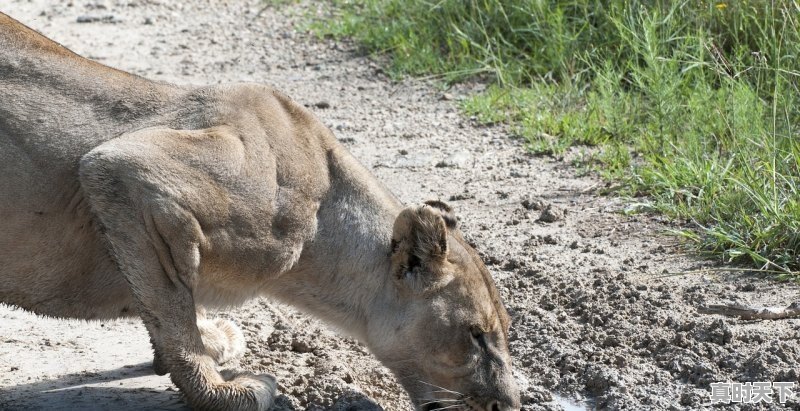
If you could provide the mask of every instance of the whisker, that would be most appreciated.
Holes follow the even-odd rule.
[[[432,387],[437,388],[443,391],[461,396],[463,396],[463,394],[459,392],[447,389],[443,387],[424,381],[420,380],[417,381],[419,382],[428,385]]]
[[[432,411],[440,411],[450,409],[463,407],[461,406],[465,404],[454,404],[456,405],[445,406],[447,407],[442,407],[431,410]]]
[[[455,403],[462,402],[462,400],[460,399],[436,399],[428,402],[426,402],[422,404],[419,405],[421,406],[430,405],[430,404],[446,402],[451,402]]]
[[[430,392],[439,392],[447,394],[456,394],[463,395],[449,390],[434,390]]]

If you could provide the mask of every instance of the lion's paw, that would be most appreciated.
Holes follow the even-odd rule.
[[[208,355],[214,359],[217,364],[223,364],[240,357],[244,354],[246,346],[245,340],[241,331],[233,322],[222,319],[209,320],[205,319],[198,321],[198,327],[201,333],[202,340]]]
[[[231,409],[242,409],[266,411],[273,405],[277,390],[277,382],[274,376],[265,374],[258,375],[247,372],[226,370],[221,372],[222,377],[227,381],[223,385],[233,386],[233,392],[243,390],[249,394],[241,397],[232,398]]]

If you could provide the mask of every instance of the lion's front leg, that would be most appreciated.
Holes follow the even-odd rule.
[[[174,295],[164,300],[169,304],[153,304],[153,300],[142,303],[149,306],[148,315],[143,315],[144,322],[153,337],[155,351],[159,353],[156,364],[170,374],[171,379],[182,391],[193,408],[203,410],[235,409],[240,410],[268,410],[275,399],[276,381],[271,375],[255,375],[246,372],[226,371],[220,374],[216,367],[220,360],[233,354],[231,341],[223,331],[210,320],[197,318],[190,300],[175,299]],[[175,311],[192,315],[163,315]],[[160,292],[159,300],[168,296]]]
[[[217,365],[223,365],[241,357],[244,353],[246,347],[246,343],[243,335],[240,329],[231,321],[223,319],[208,319],[204,309],[200,308],[197,311],[197,324],[205,350],[206,354],[213,358]],[[153,365],[154,372],[158,375],[165,375],[169,372],[162,355],[156,350],[154,354]]]
[[[151,338],[155,353],[154,367],[157,372],[169,373],[171,380],[181,389],[192,408],[204,410],[234,409],[239,410],[267,410],[273,405],[277,381],[271,376],[231,371],[220,374],[216,367],[218,362],[229,359],[242,351],[243,341],[240,334],[226,322],[214,322],[198,316],[193,296],[201,261],[200,245],[203,235],[199,223],[181,201],[172,197],[177,191],[164,186],[173,175],[152,175],[154,163],[161,166],[160,172],[166,173],[164,158],[148,158],[149,153],[140,145],[127,146],[124,140],[110,141],[87,154],[81,164],[81,184],[94,212],[100,223],[117,264],[130,285],[138,305],[138,310]]]

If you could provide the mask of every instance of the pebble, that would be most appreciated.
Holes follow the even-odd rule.
[[[122,21],[118,19],[113,15],[93,16],[95,15],[81,15],[76,18],[76,23],[93,23],[97,22],[112,23],[118,23]]]
[[[558,208],[550,204],[542,211],[537,221],[548,223],[552,223],[564,219],[565,215],[565,211]]]

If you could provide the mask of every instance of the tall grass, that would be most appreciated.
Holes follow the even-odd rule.
[[[606,178],[622,181],[623,194],[641,197],[652,208],[689,223],[682,234],[704,250],[729,262],[740,262],[797,279],[800,268],[800,171],[797,166],[800,159],[800,0],[689,1],[511,0],[368,0],[358,1],[334,0],[333,16],[317,24],[324,33],[356,37],[370,51],[390,54],[393,74],[437,75],[450,82],[480,76],[494,85],[463,102],[463,109],[487,122],[508,121],[534,152],[557,155],[591,145],[583,160]]]

